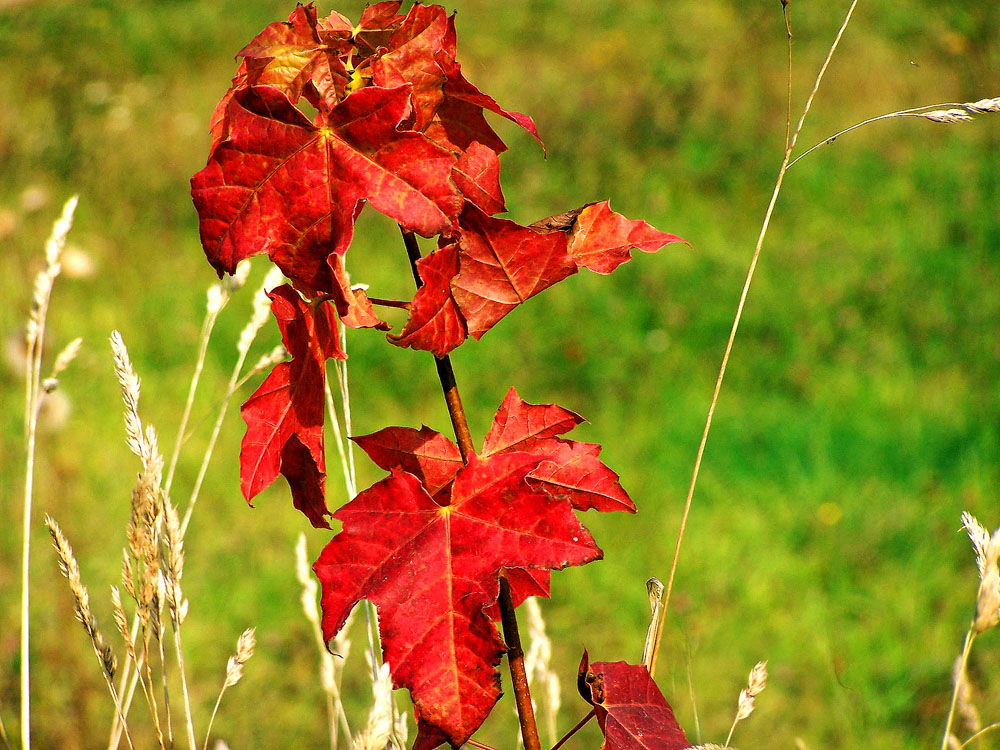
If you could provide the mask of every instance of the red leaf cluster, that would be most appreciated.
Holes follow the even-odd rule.
[[[604,750],[684,750],[690,746],[669,705],[643,665],[632,665],[622,662],[591,664],[585,650],[579,671],[578,687],[581,694],[594,708],[599,725],[605,737]]]
[[[499,179],[499,154],[507,148],[483,116],[488,111],[507,118],[538,138],[532,118],[506,109],[466,80],[456,59],[455,17],[439,6],[415,4],[404,17],[396,1],[367,6],[357,27],[336,12],[321,20],[312,4],[296,6],[287,23],[272,23],[238,54],[242,64],[212,118],[212,145],[208,165],[191,179],[205,254],[219,273],[232,273],[240,260],[265,252],[305,296],[331,298],[347,326],[386,328],[364,296],[351,289],[344,262],[358,215],[366,203],[399,223],[404,231],[438,239],[438,248],[420,267],[423,284],[412,303],[410,317],[392,343],[445,355],[471,335],[477,339],[520,303],[583,267],[606,274],[628,259],[631,247],[651,252],[679,238],[612,212],[606,203],[592,205],[526,226],[494,216],[507,210]],[[303,99],[317,111],[310,120],[298,106]]]
[[[459,746],[480,726],[500,696],[497,666],[505,648],[490,617],[498,595],[500,571],[507,569],[516,603],[531,595],[547,595],[549,571],[596,560],[602,553],[574,515],[573,510],[635,511],[613,472],[597,459],[600,447],[559,437],[584,420],[559,406],[526,404],[512,388],[499,409],[481,450],[464,466],[457,446],[434,430],[391,427],[353,440],[389,475],[333,514],[344,525],[313,566],[323,586],[323,636],[333,638],[358,600],[368,599],[377,605],[385,655],[396,686],[410,689],[420,729],[419,747],[433,747],[445,740]]]

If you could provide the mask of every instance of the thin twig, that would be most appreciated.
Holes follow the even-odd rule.
[[[736,335],[755,270],[778,196],[786,173],[791,155],[825,73],[855,10],[858,0],[853,0],[819,72],[784,156],[756,244],[741,294],[713,393],[695,462],[682,516],[664,599],[663,612],[656,641],[650,673],[651,678],[655,673],[659,648],[675,577],[680,551],[698,477],[715,409]]]

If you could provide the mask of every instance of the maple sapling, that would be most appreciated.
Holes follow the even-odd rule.
[[[463,745],[478,729],[500,697],[499,662],[507,653],[525,747],[539,748],[514,609],[529,596],[548,596],[550,571],[599,559],[603,555],[575,511],[636,511],[614,472],[599,459],[600,446],[561,437],[584,420],[561,406],[528,404],[511,387],[477,453],[448,354],[470,337],[479,339],[524,301],[584,268],[605,275],[629,260],[632,248],[650,252],[681,239],[615,213],[604,200],[525,225],[497,216],[507,210],[498,175],[505,145],[483,116],[488,111],[514,122],[542,143],[531,117],[505,109],[465,79],[458,62],[455,18],[439,6],[414,4],[405,15],[395,0],[367,6],[357,25],[335,12],[321,20],[312,4],[296,6],[287,23],[272,23],[239,52],[240,68],[212,116],[209,164],[191,179],[206,257],[221,276],[251,256],[265,253],[291,283],[270,289],[271,308],[292,361],[278,363],[241,410],[248,427],[240,455],[242,491],[249,502],[281,473],[290,485],[293,502],[315,527],[328,528],[331,515],[342,524],[313,567],[322,587],[322,630],[327,642],[338,634],[355,604],[364,598],[377,605],[383,653],[394,686],[409,689],[419,730],[414,748]],[[327,359],[344,359],[340,326],[384,331],[389,343],[432,353],[458,444],[427,428],[391,427],[352,439],[389,475],[331,514],[325,501],[324,410]],[[374,312],[384,301],[351,284],[345,261],[358,215],[366,204],[398,223],[416,290],[410,302],[388,301],[408,314],[398,334]],[[423,257],[416,235],[436,239],[435,249]],[[675,748],[684,736],[675,721],[667,729]],[[607,681],[614,684],[622,670],[607,669]]]

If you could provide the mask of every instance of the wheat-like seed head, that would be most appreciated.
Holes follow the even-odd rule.
[[[320,625],[320,617],[316,601],[318,593],[318,586],[312,576],[312,572],[308,564],[305,534],[300,533],[295,549],[296,563],[296,575],[302,587],[301,602],[304,612],[308,620],[315,625]]]
[[[81,348],[83,339],[81,338],[76,338],[64,347],[64,348],[57,356],[53,367],[52,376],[57,376],[65,370],[77,356]]]
[[[120,592],[117,587],[111,586],[112,602],[114,622],[117,630],[125,642],[128,654],[132,661],[136,663],[137,659],[135,649],[135,644],[128,626],[128,620],[122,602]]]
[[[272,349],[271,352],[260,357],[247,374],[252,375],[269,368],[287,358],[288,353],[283,344],[279,344]]]
[[[1000,528],[990,536],[987,530],[968,513],[963,513],[962,520],[975,547],[980,579],[980,585],[978,590],[974,626],[976,633],[981,633],[1000,624]]]
[[[975,550],[977,566],[981,577],[985,571],[986,551],[990,541],[990,535],[987,529],[973,516],[967,512],[963,512],[961,518],[962,525],[966,530]]]
[[[748,682],[748,691],[751,696],[756,696],[760,694],[766,686],[768,674],[766,661],[761,661],[756,664],[751,671]]]
[[[243,670],[243,666],[253,655],[256,644],[255,633],[255,628],[249,628],[242,633],[238,640],[237,647],[235,655],[230,657],[227,664],[226,676],[224,684],[226,688],[231,687],[238,683],[242,677]]]
[[[47,265],[51,267],[57,264],[65,247],[67,235],[72,226],[74,214],[78,204],[79,196],[74,194],[64,205],[60,217],[54,224],[50,236],[47,241],[45,251]]]
[[[206,312],[209,317],[217,315],[225,305],[228,300],[228,291],[223,287],[222,283],[214,283],[208,289],[206,295]]]
[[[983,114],[987,113],[1000,112],[1000,97],[993,97],[995,98],[982,99],[975,102],[964,104],[966,108],[974,112]]]
[[[368,725],[365,730],[355,737],[352,746],[352,750],[385,750],[393,729],[392,690],[391,676],[388,663],[383,663],[379,668],[373,686],[374,704],[370,712]]]
[[[50,533],[57,553],[60,571],[68,580],[74,599],[74,608],[76,616],[83,626],[101,663],[103,669],[109,680],[113,680],[116,672],[116,662],[113,652],[100,631],[95,617],[90,607],[88,591],[82,582],[78,564],[71,546],[58,525],[50,516],[46,515],[45,523]]]
[[[751,695],[747,689],[743,689],[739,695],[738,708],[735,720],[740,721],[750,716],[754,709],[755,699],[753,695]]]
[[[958,108],[950,108],[945,110],[935,110],[918,114],[919,116],[931,121],[940,123],[949,124],[972,121],[972,117],[966,110]]]
[[[126,347],[120,333],[116,329],[111,336],[111,343],[115,367],[115,372],[120,384],[125,408],[125,423],[128,446],[133,453],[141,459],[145,457],[148,453],[140,417],[138,411],[138,404],[140,396],[140,381],[134,370]]]

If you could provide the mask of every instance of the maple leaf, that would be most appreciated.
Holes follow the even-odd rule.
[[[398,335],[390,335],[389,340],[395,345],[433,352],[437,357],[443,357],[463,342],[467,335],[465,322],[451,293],[450,281],[458,273],[458,255],[457,246],[449,245],[434,252],[416,262],[417,271],[423,283],[412,301],[409,315],[404,327]]]
[[[192,193],[200,218],[201,239],[207,256],[220,275],[233,272],[239,260],[265,252],[295,284],[310,292],[331,292],[333,284],[327,259],[331,253],[343,254],[350,243],[357,214],[365,201],[407,229],[428,236],[448,231],[463,202],[450,174],[457,157],[416,132],[396,130],[410,112],[410,87],[391,89],[368,87],[355,91],[331,109],[322,127],[311,124],[276,87],[258,86],[236,91],[227,108],[229,138],[212,152],[208,165],[192,178]]]
[[[462,152],[453,170],[453,179],[467,200],[485,213],[491,215],[507,211],[499,179],[500,166],[499,157],[495,151],[477,142],[473,142]]]
[[[512,387],[499,407],[480,454],[483,458],[512,453],[533,455],[539,462],[525,477],[526,484],[555,500],[569,501],[575,510],[595,509],[602,512],[635,512],[635,506],[618,481],[618,476],[598,458],[601,447],[595,444],[577,442],[558,437],[585,421],[580,415],[553,404],[529,404],[520,398]],[[445,436],[425,426],[418,431],[412,428],[390,427],[369,435],[352,438],[379,467],[387,471],[406,471],[420,478],[429,494],[436,498],[452,482],[462,466],[459,449]],[[549,574],[547,570],[511,570],[508,575],[515,607],[529,596],[549,596]],[[492,619],[499,620],[499,611],[492,602],[486,612]]]
[[[443,435],[423,425],[420,430],[403,427],[389,427],[368,435],[352,437],[352,441],[364,450],[371,460],[382,469],[391,472],[395,470],[405,471],[417,477],[427,492],[433,496],[452,482],[463,465],[462,457],[457,446]]]
[[[343,97],[350,78],[340,56],[347,51],[350,42],[351,26],[347,18],[332,12],[320,29],[314,5],[304,5],[298,4],[286,23],[278,22],[270,24],[236,55],[244,61],[246,69],[246,85],[268,85],[281,89],[293,103],[297,102],[310,84],[320,97],[308,97],[314,106],[322,109],[327,102],[334,102]]]
[[[329,515],[325,502],[325,460],[323,444],[325,363],[331,356],[342,360],[346,357],[339,345],[336,319],[329,304],[308,305],[288,284],[269,291],[272,313],[277,320],[285,347],[292,356],[291,361],[277,364],[254,394],[242,405],[241,413],[247,425],[240,456],[241,489],[248,502],[274,481],[279,472],[285,476],[291,488],[294,506],[305,514],[315,527],[330,527],[323,516]]]
[[[491,217],[467,203],[459,221],[461,229],[459,244],[459,272],[451,282],[453,296],[466,322],[469,334],[478,340],[496,323],[521,303],[577,271],[576,266],[568,254],[566,236],[561,233],[543,233],[504,219]]]
[[[603,274],[609,274],[616,268],[630,259],[630,249],[636,248],[648,253],[654,252],[668,244],[685,241],[676,235],[661,232],[641,220],[632,221],[611,210],[608,200],[583,207],[572,225],[568,251],[578,267],[585,267],[592,271]]]
[[[581,694],[594,708],[599,725],[605,737],[604,750],[686,750],[690,746],[669,705],[643,665],[630,665],[624,662],[590,664],[586,650],[579,669],[578,686]]]
[[[601,554],[589,533],[576,519],[568,503],[555,502],[525,485],[525,477],[538,463],[538,458],[526,453],[512,453],[486,458],[470,455],[468,464],[456,472],[449,491],[434,500],[417,476],[398,469],[333,514],[343,525],[313,567],[322,584],[323,630],[327,641],[336,635],[356,602],[366,598],[377,605],[385,659],[390,665],[395,686],[409,688],[419,724],[425,727],[422,747],[442,735],[454,746],[461,746],[483,722],[500,696],[498,666],[504,649],[495,626],[482,610],[498,598],[500,570],[510,567],[558,569],[599,559]],[[395,450],[406,461],[409,450]]]

